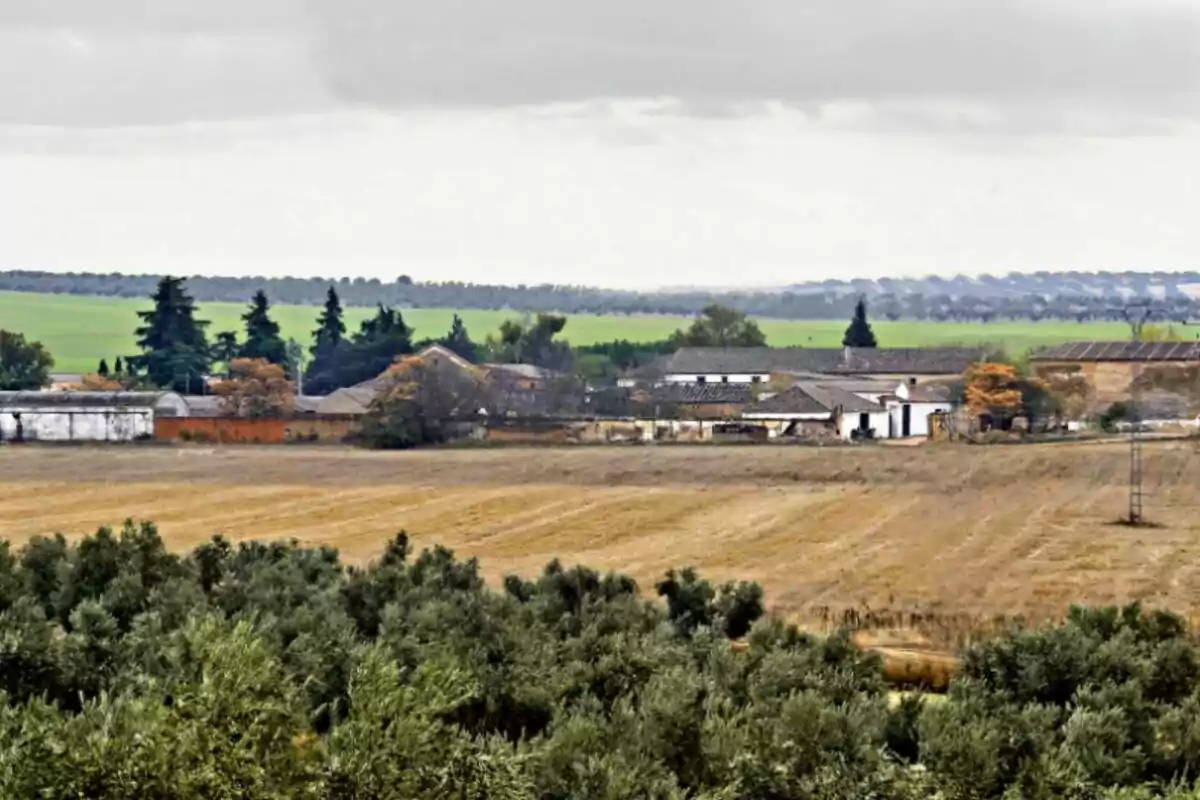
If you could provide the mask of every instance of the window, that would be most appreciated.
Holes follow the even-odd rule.
[[[697,376],[696,380],[697,384],[703,385],[707,383],[707,376]]]
[[[721,381],[724,385],[729,383],[729,377],[727,376],[722,376]]]
[[[760,384],[762,381],[762,377],[757,375],[756,375],[752,377],[752,383],[756,384]]]

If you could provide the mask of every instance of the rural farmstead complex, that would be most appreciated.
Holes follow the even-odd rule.
[[[1200,800],[1200,0],[751,0],[0,0],[0,800]]]

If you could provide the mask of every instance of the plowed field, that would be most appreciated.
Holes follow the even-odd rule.
[[[868,607],[982,615],[1058,615],[1071,602],[1101,603],[1138,599],[1190,613],[1200,612],[1200,454],[1191,442],[1147,445],[1148,514],[1161,528],[1131,529],[1114,524],[1125,510],[1128,452],[1120,445],[1085,445],[839,449],[713,447],[515,449],[384,454],[313,448],[0,448],[0,537],[19,543],[31,535],[58,532],[76,535],[129,518],[154,520],[171,546],[187,548],[218,532],[236,538],[291,538],[338,547],[349,561],[367,561],[396,530],[406,529],[419,547],[441,542],[463,555],[478,556],[488,577],[538,571],[551,557],[629,573],[648,586],[670,566],[696,565],[709,577],[754,579],[763,583],[773,607],[795,612]]]

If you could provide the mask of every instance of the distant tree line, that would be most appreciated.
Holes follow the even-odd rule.
[[[126,800],[278,799],[345,800],[859,800],[1195,799],[1200,770],[1200,648],[1181,617],[1137,608],[1074,609],[1060,624],[1017,627],[969,648],[948,695],[891,697],[879,659],[856,648],[847,630],[821,638],[764,613],[764,593],[752,582],[713,584],[690,569],[669,572],[644,594],[631,578],[552,562],[536,577],[507,576],[497,589],[486,586],[479,565],[438,546],[416,555],[401,533],[367,566],[346,565],[333,548],[215,538],[182,555],[168,552],[153,524],[131,524],[83,538],[35,537],[18,550],[0,541],[0,797]]]
[[[1119,320],[1133,297],[1148,300],[1160,320],[1183,323],[1200,316],[1200,303],[1182,289],[1200,284],[1200,276],[1172,275],[1169,282],[1155,274],[1099,275],[1040,273],[1030,276],[960,279],[925,278],[918,281],[827,281],[776,291],[746,292],[637,292],[554,285],[504,286],[454,282],[420,283],[403,276],[389,283],[374,279],[337,279],[193,277],[187,280],[192,297],[199,302],[221,301],[240,302],[263,290],[277,303],[321,306],[331,285],[335,287],[342,304],[353,307],[450,308],[565,314],[659,314],[694,315],[715,304],[756,317],[818,320],[847,318],[864,295],[880,318],[942,321],[1049,320]],[[0,273],[0,290],[122,297],[144,297],[155,292],[161,276],[142,276],[11,271]]]

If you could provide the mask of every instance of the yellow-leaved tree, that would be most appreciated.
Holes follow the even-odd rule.
[[[214,393],[222,398],[223,411],[228,415],[250,418],[268,418],[285,416],[293,411],[295,389],[282,366],[260,359],[236,359],[229,363],[229,377],[214,386]]]
[[[995,420],[1009,420],[1018,415],[1023,405],[1023,396],[1019,380],[1013,367],[1007,364],[988,362],[981,362],[972,366],[966,373],[964,391],[966,407],[974,415],[989,415]]]

